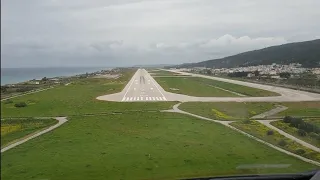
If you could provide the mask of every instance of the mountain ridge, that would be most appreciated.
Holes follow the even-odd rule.
[[[228,68],[248,66],[265,65],[274,63],[281,64],[300,63],[304,67],[320,67],[320,38],[315,40],[301,42],[297,42],[268,47],[261,49],[249,51],[226,57],[222,58],[203,61],[195,63],[186,63],[171,67],[185,68],[196,67],[219,68]]]

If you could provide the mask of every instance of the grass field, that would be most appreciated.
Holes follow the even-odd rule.
[[[273,104],[272,103],[248,102],[247,103],[243,102],[186,102],[188,103],[183,103],[178,107],[182,110],[195,114],[214,119],[223,120],[240,120],[249,118],[253,116],[264,112],[274,108]]]
[[[180,76],[184,76],[187,77],[190,75],[185,75],[178,73],[166,71],[160,70],[156,71],[147,71],[151,74],[150,75],[155,77],[160,76],[169,76],[167,77],[174,76],[178,76],[176,77]]]
[[[287,138],[280,134],[276,131],[274,131],[258,122],[254,121],[239,121],[237,122],[231,123],[231,125],[248,133],[265,141],[275,145],[286,150],[302,156],[319,162],[320,160],[320,153],[317,152],[307,148],[299,144],[294,141]],[[273,132],[273,134],[271,135],[267,135],[268,130]],[[285,142],[281,145],[280,141],[284,141]]]
[[[284,121],[275,121],[270,123],[272,124],[272,125],[292,135],[296,137],[317,147],[320,147],[320,142],[319,138],[313,137],[312,138],[311,134],[307,133],[307,135],[303,137],[298,135],[298,129],[294,127],[292,127],[287,123],[282,122]]]
[[[197,81],[197,78],[191,77],[162,77],[155,77],[155,79],[166,91],[175,93],[188,95],[192,96],[211,97],[209,96],[216,97],[237,97],[238,95],[212,87]]]
[[[76,81],[67,86],[59,86],[55,88],[33,94],[27,95],[12,99],[12,103],[1,102],[1,117],[16,117],[49,116],[58,116],[77,115],[89,113],[98,113],[118,111],[153,110],[169,109],[176,103],[174,102],[135,103],[109,102],[96,100],[96,97],[121,91],[130,79],[134,72],[135,71],[124,72],[124,76],[116,80],[108,79],[89,78]],[[14,104],[20,102],[25,102],[29,105],[27,107],[19,108],[14,107]]]
[[[1,147],[4,147],[14,141],[36,132],[52,125],[56,124],[58,121],[54,119],[10,119],[6,120],[1,120]]]
[[[222,82],[204,78],[194,77],[155,77],[155,79],[165,90],[170,92],[189,95],[193,96],[206,97],[236,97],[240,94],[247,96],[273,96],[278,95],[277,93],[248,87],[229,83]],[[227,91],[229,91],[235,92],[233,93]]]
[[[313,169],[317,167],[284,154],[246,137],[221,125],[212,122],[199,120],[192,117],[179,114],[167,113],[130,113],[121,115],[82,117],[72,117],[67,123],[55,130],[1,154],[1,178],[6,180],[33,179],[48,179],[55,180],[66,179],[70,180],[93,179],[172,179],[206,176],[258,173],[300,172]],[[290,168],[266,168],[246,170],[235,169],[240,165],[247,164],[289,164]]]
[[[288,107],[289,109],[280,113],[274,116],[287,116],[285,115],[292,116],[316,116],[320,117],[320,101],[315,101],[313,102],[296,102],[280,103],[283,105]]]

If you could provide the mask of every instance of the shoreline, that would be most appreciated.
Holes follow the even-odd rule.
[[[88,73],[92,73],[99,72],[105,70],[111,70],[115,68],[116,67],[86,67],[88,68],[82,67],[45,67],[35,68],[29,67],[31,68],[1,68],[1,87],[3,86],[14,85],[28,82],[34,80],[39,80],[44,77],[49,78],[47,79],[62,78],[66,78],[84,74]],[[27,73],[34,74],[33,77],[31,74],[28,78],[23,78],[23,76]],[[38,74],[34,73],[34,71],[39,71],[39,70],[43,72]],[[23,71],[23,70],[28,72],[23,73],[21,73],[21,69]],[[60,70],[62,70],[65,69],[65,71],[57,72]],[[16,76],[16,74],[18,74],[21,76]],[[72,72],[68,72],[69,69]],[[7,70],[9,72],[4,72]],[[11,71],[13,70],[17,72],[15,72]],[[53,75],[56,74],[58,75]]]
[[[22,96],[27,94],[34,93],[53,88],[60,85],[69,85],[73,80],[78,79],[101,75],[103,73],[109,73],[113,71],[118,68],[99,68],[99,70],[88,71],[88,72],[83,73],[79,73],[71,75],[66,75],[47,77],[40,79],[33,79],[16,83],[1,85],[1,101],[9,100],[10,99],[16,97]]]

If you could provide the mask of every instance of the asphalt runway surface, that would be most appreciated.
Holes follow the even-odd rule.
[[[165,101],[167,100],[162,89],[159,88],[160,85],[154,80],[146,70],[142,69],[138,69],[137,71],[129,83],[129,87],[127,87],[121,101]]]

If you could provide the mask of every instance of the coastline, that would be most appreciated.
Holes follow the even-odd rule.
[[[3,86],[13,84],[17,84],[27,82],[34,79],[40,79],[44,77],[51,78],[61,78],[74,76],[83,74],[87,73],[91,73],[103,70],[109,70],[114,68],[108,67],[43,67],[41,68],[1,68],[1,86]]]
[[[93,71],[87,71],[86,72],[87,68],[84,73],[83,71],[79,73],[73,73],[70,75],[50,76],[52,77],[46,76],[36,79],[34,78],[30,80],[23,81],[16,83],[12,83],[1,85],[1,101],[8,100],[12,98],[32,93],[34,93],[45,90],[61,85],[69,85],[72,81],[76,79],[87,78],[87,77],[100,75],[101,73],[112,72],[112,71],[117,68],[97,68],[93,69],[90,69]]]

